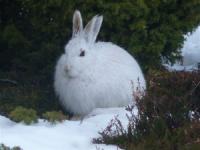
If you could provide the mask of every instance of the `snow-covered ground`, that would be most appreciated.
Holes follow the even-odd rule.
[[[121,121],[124,126],[128,125],[127,124],[126,113],[125,108],[109,108],[105,109],[96,109],[88,116],[84,119],[82,123],[79,121],[71,121],[67,120],[62,123],[60,123],[53,125],[40,119],[38,123],[27,126],[22,123],[15,123],[11,121],[7,118],[0,116],[0,143],[3,143],[8,146],[19,146],[25,150],[103,150],[115,150],[119,149],[115,146],[109,145],[92,144],[91,142],[93,138],[99,137],[98,132],[102,130],[107,126],[111,119],[118,115],[118,117]],[[183,57],[183,65],[175,64],[174,66],[166,65],[170,70],[191,70],[197,67],[196,63],[200,62],[200,25],[195,32],[191,35],[187,35],[182,51]]]
[[[13,122],[7,118],[0,116],[0,143],[4,143],[5,145],[13,147],[14,146],[19,146],[25,150],[104,150],[115,150],[120,149],[115,146],[111,145],[96,144],[92,144],[92,139],[99,137],[98,132],[103,130],[107,126],[111,119],[113,119],[116,115],[121,120],[123,125],[126,126],[128,122],[126,118],[127,111],[125,111],[125,108],[108,108],[106,109],[96,109],[85,118],[82,122],[78,121],[71,121],[67,120],[62,123],[55,124],[53,125],[40,119],[38,123],[30,125],[25,125],[22,123],[17,123]]]
[[[198,63],[200,63],[200,26],[191,34],[185,35],[186,40],[185,41],[182,49],[181,50],[183,58],[183,63],[178,62],[174,65],[172,66],[168,64],[163,64],[170,70],[175,70],[179,71],[184,70],[190,71],[195,70],[198,68]]]
[[[184,59],[183,60],[183,65],[192,65],[196,63],[200,62],[200,25],[191,36],[190,34],[186,36],[186,40],[182,49],[182,54]]]

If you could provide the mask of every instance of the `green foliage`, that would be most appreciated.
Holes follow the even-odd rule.
[[[16,146],[12,148],[9,147],[4,145],[5,144],[0,144],[0,150],[22,150],[20,147]]]
[[[142,99],[136,98],[139,112],[138,116],[133,115],[133,110],[134,106],[127,107],[129,123],[127,129],[122,126],[120,120],[116,119],[112,120],[108,127],[104,131],[100,132],[101,137],[93,140],[95,143],[116,144],[125,149],[130,150],[134,149],[139,150],[161,150],[159,149],[168,150],[196,150],[200,149],[200,100],[200,72],[157,72],[151,71],[148,80],[148,86],[147,93]]]
[[[87,0],[81,1],[67,0],[35,1],[31,0],[19,0],[15,1],[0,1],[1,7],[0,15],[1,19],[0,42],[1,45],[0,60],[4,67],[3,68],[7,70],[22,70],[28,73],[33,73],[32,76],[44,76],[48,75],[46,79],[50,79],[56,59],[63,51],[64,44],[66,43],[71,36],[72,15],[75,9],[79,9],[82,13],[86,23],[94,14],[100,14],[104,15],[104,21],[101,33],[100,34],[100,39],[107,41],[112,41],[128,49],[133,55],[133,53],[142,65],[146,68],[152,67],[160,63],[160,57],[162,56],[169,60],[174,61],[174,58],[178,56],[180,47],[181,47],[184,39],[183,34],[192,31],[200,22],[200,0],[194,0],[189,1],[183,0],[170,0],[166,1],[160,0],[135,0],[117,1],[96,0],[98,1]],[[37,71],[37,75],[33,74]]]
[[[64,115],[61,111],[50,111],[52,112],[47,112],[43,114],[43,118],[52,123],[53,124],[57,122],[61,122],[67,119],[68,119],[68,117]]]
[[[31,108],[37,111],[38,115],[40,115],[45,112],[48,111],[61,109],[58,100],[53,96],[53,92],[48,89],[50,88],[44,88],[37,86],[33,86],[28,84],[22,85],[18,83],[16,85],[5,83],[0,83],[0,114],[3,115],[8,115],[10,111],[11,111],[16,108],[14,107],[21,106],[27,108]]]
[[[144,70],[157,67],[161,64],[161,57],[172,62],[179,57],[179,51],[184,40],[183,34],[193,31],[200,22],[200,1],[198,0],[133,0],[116,1],[98,0],[81,0],[77,1],[73,0],[51,0],[45,1],[23,0],[0,0],[0,78],[14,80],[19,83],[16,87],[9,88],[6,86],[1,86],[0,97],[0,112],[6,114],[14,107],[20,105],[37,110],[40,115],[45,111],[56,110],[58,105],[55,101],[56,99],[53,89],[53,76],[55,64],[60,54],[64,52],[64,46],[71,37],[72,17],[74,10],[78,9],[82,12],[84,23],[88,22],[91,17],[97,14],[101,14],[105,17],[99,37],[100,40],[113,42],[127,49],[139,62]]]
[[[36,111],[32,109],[29,109],[19,106],[17,107],[12,111],[10,112],[9,116],[13,121],[18,122],[23,122],[28,125],[32,123],[36,123],[37,121],[37,116]]]

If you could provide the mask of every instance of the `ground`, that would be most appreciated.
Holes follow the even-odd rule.
[[[43,121],[45,120],[40,119],[38,123],[34,124],[28,126],[22,123],[17,123],[13,122],[7,118],[0,116],[0,143],[3,143],[8,146],[20,146],[24,150],[78,150],[103,150],[101,149],[110,150],[114,150],[119,149],[115,146],[109,145],[110,146],[96,144],[92,144],[92,139],[99,136],[98,132],[104,129],[108,124],[110,120],[116,116],[120,119],[125,127],[127,123],[126,114],[125,108],[108,108],[106,109],[96,109],[87,116],[86,116],[82,122],[78,121],[71,121],[67,120],[61,123],[53,124]],[[183,47],[182,52],[184,60],[183,61],[183,65],[178,64],[178,63],[172,66],[165,64],[170,70],[181,70],[185,69],[188,70],[197,69],[197,64],[200,60],[200,25],[197,30],[191,35],[186,35],[186,40]]]
[[[15,146],[19,146],[25,150],[60,150],[64,149],[69,150],[100,150],[104,149],[109,150],[115,150],[118,148],[115,146],[111,146],[92,144],[92,139],[95,137],[99,137],[98,131],[103,130],[108,124],[110,120],[117,115],[122,122],[126,127],[127,121],[126,116],[127,111],[125,111],[125,108],[108,108],[106,109],[96,109],[84,118],[82,122],[79,120],[75,121],[71,121],[67,120],[61,123],[53,124],[43,121],[45,120],[40,119],[38,123],[30,125],[26,125],[22,123],[17,123],[13,122],[7,118],[0,116],[0,143],[3,143],[12,147]]]

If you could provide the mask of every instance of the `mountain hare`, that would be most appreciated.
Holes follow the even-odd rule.
[[[81,115],[85,115],[95,108],[108,107],[114,107],[125,106],[134,101],[133,91],[136,91],[137,87],[139,86],[143,88],[143,91],[146,87],[145,79],[142,72],[138,64],[134,58],[127,52],[122,48],[110,42],[96,42],[96,39],[99,32],[103,20],[103,16],[94,16],[85,27],[83,30],[82,18],[79,11],[75,11],[73,17],[73,29],[72,38],[65,47],[65,52],[62,54],[57,63],[55,73],[55,78],[54,85],[57,96],[58,95],[61,102],[65,108],[74,114]]]

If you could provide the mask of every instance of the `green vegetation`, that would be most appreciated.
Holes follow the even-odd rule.
[[[51,0],[45,1],[23,0],[0,0],[0,91],[0,114],[7,116],[13,110],[18,106],[34,109],[41,118],[43,112],[61,110],[58,100],[54,94],[53,85],[53,78],[55,64],[60,54],[64,52],[64,46],[71,36],[72,29],[72,17],[74,10],[79,9],[83,15],[84,24],[93,16],[101,13],[104,17],[103,25],[98,39],[100,40],[113,42],[127,49],[138,61],[146,72],[152,68],[159,68],[161,63],[161,58],[173,62],[180,57],[179,52],[184,40],[183,35],[194,30],[200,24],[200,0],[194,0],[127,0],[121,1],[95,0]]]
[[[0,64],[3,64],[0,70],[9,71],[25,72],[32,78],[37,78],[36,82],[41,82],[43,83],[50,80],[55,62],[59,56],[63,51],[64,44],[68,41],[71,36],[72,19],[72,15],[75,9],[79,9],[83,13],[84,22],[87,22],[90,18],[96,14],[100,14],[104,15],[104,21],[102,29],[99,39],[116,43],[129,50],[139,61],[145,69],[160,64],[161,56],[168,60],[172,61],[179,56],[179,48],[181,47],[184,40],[183,34],[192,31],[200,22],[200,0],[194,0],[137,0],[114,1],[100,0],[95,1],[91,0],[78,1],[70,0],[56,0],[42,1],[26,0],[6,1],[0,0],[0,17],[1,21],[0,40],[1,49],[0,56]]]
[[[145,149],[152,150],[196,150],[200,149],[200,100],[200,72],[194,72],[190,73],[182,72],[151,72],[148,81],[148,85],[147,94],[141,99],[137,98],[137,103],[139,110],[138,116],[133,116],[133,107],[128,107],[129,116],[126,118],[130,121],[127,128],[122,126],[120,120],[116,119],[112,120],[108,127],[104,131],[100,132],[101,137],[93,140],[96,143],[115,144],[127,150],[147,150]]]
[[[52,86],[50,87],[45,87],[45,88],[38,85],[32,85],[20,83],[15,84],[5,83],[1,83],[0,81],[0,114],[7,116],[10,112],[10,111],[14,110],[17,106],[21,106],[27,108],[31,108],[37,111],[38,115],[41,116],[42,114],[43,113],[47,111],[57,110],[61,109],[58,103],[59,103],[57,98],[54,97],[54,93],[52,91]]]
[[[5,144],[0,144],[0,150],[22,150],[20,147],[16,146],[12,148],[9,147],[4,145]]]
[[[32,123],[36,123],[37,122],[37,118],[38,118],[35,110],[31,109],[24,108],[20,106],[16,107],[13,111],[10,112],[9,116],[13,121],[18,122],[23,122],[28,125]]]
[[[47,112],[43,114],[43,118],[45,119],[53,124],[55,124],[57,122],[61,122],[67,119],[68,119],[68,117],[64,115],[61,111],[50,111],[52,112]]]

